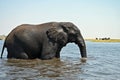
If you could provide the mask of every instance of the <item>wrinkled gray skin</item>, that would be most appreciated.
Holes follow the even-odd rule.
[[[3,47],[1,55],[1,59],[4,51],[5,46],[6,47],[8,52],[7,58],[27,59],[32,59],[37,58],[45,60],[47,59],[51,59],[55,57],[58,58],[60,58],[60,52],[61,50],[67,43],[72,42],[76,43],[78,46],[80,50],[81,56],[82,58],[86,58],[87,57],[86,52],[86,46],[83,38],[79,30],[73,23],[69,22],[48,22],[50,23],[45,23],[37,25],[24,24],[17,27],[10,32],[5,41]]]

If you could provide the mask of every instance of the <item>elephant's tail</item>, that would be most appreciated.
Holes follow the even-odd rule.
[[[5,43],[4,43],[1,54],[1,60],[2,58],[3,52],[4,54]]]

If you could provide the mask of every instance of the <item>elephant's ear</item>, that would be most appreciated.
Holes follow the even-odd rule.
[[[65,45],[67,42],[67,36],[65,32],[57,29],[53,27],[53,28],[48,29],[48,31],[46,33],[50,41],[59,43],[61,45]]]

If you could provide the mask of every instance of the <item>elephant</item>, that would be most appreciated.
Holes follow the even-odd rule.
[[[7,53],[8,51],[7,58],[9,59],[13,58],[18,59],[33,59],[37,58],[42,60],[46,60],[54,58],[60,58],[60,52],[63,47],[66,46],[67,43],[71,43],[73,42],[78,45],[81,54],[81,58],[87,58],[86,45],[84,40],[78,27],[71,22],[46,22],[48,23],[36,24],[38,25],[28,24],[22,24],[13,29],[8,35],[5,40],[3,46],[1,54],[1,59],[4,52],[4,49],[7,48]]]

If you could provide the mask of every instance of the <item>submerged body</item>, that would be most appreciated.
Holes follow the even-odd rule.
[[[32,59],[36,58],[43,59],[50,59],[55,57],[59,58],[60,56],[60,52],[63,47],[68,43],[71,42],[75,42],[79,47],[81,52],[81,56],[85,58],[87,57],[86,54],[86,48],[85,43],[81,34],[79,30],[73,23],[67,22],[48,22],[50,23],[46,23],[37,25],[24,24],[17,27],[10,32],[5,41],[4,44],[1,56],[2,59],[2,55],[5,47],[7,48],[8,53],[7,58],[11,58],[26,59]]]

